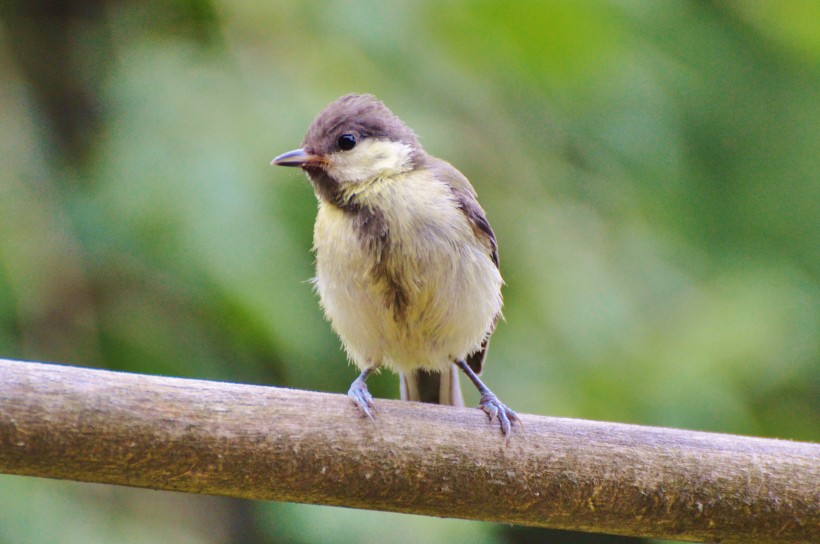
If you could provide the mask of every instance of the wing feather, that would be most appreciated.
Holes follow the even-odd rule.
[[[487,219],[486,214],[478,201],[476,192],[466,177],[454,167],[445,161],[430,156],[428,166],[432,170],[435,176],[449,185],[460,210],[465,214],[476,236],[486,248],[489,256],[496,267],[499,267],[498,248],[495,235]],[[493,324],[479,350],[467,356],[466,360],[471,369],[478,374],[481,373],[487,350],[490,336],[500,316],[496,315]]]
[[[453,166],[445,161],[429,156],[429,167],[437,178],[449,185],[460,208],[467,218],[474,230],[477,236],[487,248],[491,258],[498,268],[499,265],[497,241],[495,235],[477,198],[477,194],[467,178]]]

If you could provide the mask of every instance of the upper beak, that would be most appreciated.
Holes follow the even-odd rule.
[[[273,159],[271,165],[287,166],[292,167],[299,167],[304,166],[308,163],[319,163],[323,162],[322,157],[317,155],[311,154],[300,148],[280,155]]]

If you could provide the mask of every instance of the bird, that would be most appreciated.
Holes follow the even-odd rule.
[[[469,180],[450,163],[426,153],[414,131],[372,94],[353,93],[342,96],[323,108],[309,127],[300,147],[275,157],[271,165],[301,168],[307,175],[319,203],[312,238],[317,273],[313,281],[325,315],[344,346],[349,358],[361,371],[347,393],[361,413],[373,420],[375,404],[366,384],[368,376],[384,367],[399,373],[401,400],[464,406],[458,378],[460,369],[479,390],[479,406],[509,439],[513,424],[522,420],[480,380],[490,337],[501,317],[502,299],[497,240]]]

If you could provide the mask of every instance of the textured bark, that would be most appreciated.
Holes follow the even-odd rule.
[[[820,542],[820,445],[670,429],[524,415],[525,431],[516,426],[507,446],[496,424],[491,425],[482,411],[377,399],[375,422],[360,417],[346,396],[274,388],[120,373],[75,367],[0,360],[0,472],[256,499],[312,503],[668,539],[723,542]]]

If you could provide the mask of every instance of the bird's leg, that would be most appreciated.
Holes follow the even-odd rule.
[[[481,395],[479,407],[486,412],[491,421],[497,418],[499,420],[503,434],[509,439],[512,423],[517,422],[523,427],[523,424],[517,414],[503,403],[499,399],[479,378],[475,373],[463,359],[458,359],[454,362],[467,376],[473,383]]]
[[[366,385],[366,379],[372,372],[378,368],[378,365],[364,369],[361,373],[352,383],[348,391],[348,395],[353,401],[361,413],[372,420],[373,418],[372,411],[376,410],[373,402],[373,398]]]

